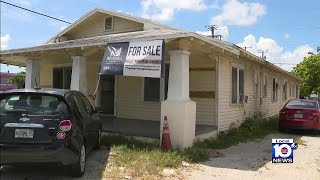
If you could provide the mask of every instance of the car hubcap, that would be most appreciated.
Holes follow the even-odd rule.
[[[86,151],[85,153],[85,147],[86,146],[82,145],[80,156],[80,164],[81,172],[84,172],[85,165],[86,153],[85,155]]]

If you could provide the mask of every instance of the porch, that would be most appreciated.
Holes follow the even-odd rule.
[[[101,117],[103,124],[102,129],[104,132],[122,134],[122,135],[131,136],[144,137],[151,138],[160,139],[160,121],[143,120],[135,119],[119,118],[112,116],[106,116],[102,115],[99,117]],[[196,124],[195,135],[197,136],[195,137],[200,136],[213,132],[217,131],[217,126],[211,125],[206,125]],[[170,119],[169,121],[169,130],[170,128]]]

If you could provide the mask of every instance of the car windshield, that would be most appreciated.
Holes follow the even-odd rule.
[[[286,106],[288,108],[304,108],[315,109],[317,108],[317,104],[316,101],[311,101],[295,100],[291,100],[293,101],[289,101]]]
[[[21,93],[13,94],[9,93],[11,94],[2,94],[0,97],[0,110],[1,114],[24,113],[30,114],[33,115],[45,115],[66,114],[68,112],[66,104],[59,97],[51,95],[44,94],[28,93]]]

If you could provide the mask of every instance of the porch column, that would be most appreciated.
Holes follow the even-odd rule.
[[[169,82],[168,85],[168,96],[167,100],[161,102],[161,132],[162,134],[163,120],[166,115],[168,120],[171,142],[173,148],[186,148],[192,146],[195,138],[196,112],[196,103],[190,100],[189,95],[189,60],[190,52],[185,50],[173,50],[169,52],[170,56]]]
[[[25,87],[26,89],[30,89],[36,87],[36,83],[37,81],[37,85],[40,86],[40,65],[38,60],[27,60],[26,63],[26,70]]]
[[[72,66],[72,68],[71,84],[70,89],[72,90],[76,90],[82,92],[86,97],[87,95],[87,84],[86,65],[86,58],[83,56],[72,56],[73,63]]]

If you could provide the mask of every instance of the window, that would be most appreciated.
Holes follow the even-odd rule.
[[[278,99],[278,90],[279,86],[276,79],[274,78],[273,77],[273,81],[272,84],[273,82],[272,87],[272,101],[277,101]]]
[[[82,96],[76,95],[74,95],[73,98],[75,103],[77,107],[78,108],[76,108],[82,117],[86,117],[87,115],[87,110],[86,106],[83,101],[81,97]]]
[[[300,86],[296,85],[296,98],[299,98],[299,87]]]
[[[81,96],[84,103],[86,107],[88,114],[91,114],[93,112],[93,108],[91,104],[86,97],[82,96]]]
[[[283,85],[283,100],[287,100],[287,99],[288,91],[287,93],[288,89],[287,87],[288,85],[287,81],[285,81],[285,83]]]
[[[105,30],[108,31],[113,30],[113,17],[112,16],[110,17],[105,18]]]
[[[268,86],[267,80],[267,76],[264,76],[264,82],[263,87],[264,85],[263,90],[263,97],[266,98],[267,96],[267,87],[268,89],[267,84]]]
[[[72,68],[70,67],[63,67],[61,68],[53,68],[53,88],[64,89],[70,89],[71,80],[72,72]]]
[[[293,83],[292,88],[292,92],[293,90],[292,97],[295,97],[295,85]]]
[[[259,77],[258,73],[254,73],[254,97],[259,97]]]
[[[4,95],[0,97],[0,112],[3,114],[19,114],[23,113],[31,115],[43,115],[50,116],[65,115],[69,114],[68,111],[69,111],[66,104],[62,101],[62,99],[56,96],[50,95],[31,93],[17,93],[15,94],[4,94]]]
[[[296,100],[292,100],[288,102],[286,106],[288,108],[304,108],[317,109],[317,103],[316,101],[312,101]]]
[[[145,77],[144,80],[144,101],[156,102],[160,102],[160,78],[153,78]],[[166,63],[165,68],[165,99],[167,98],[168,86],[169,68],[170,68],[168,63],[167,65]]]
[[[244,99],[244,70],[238,68],[232,67],[232,98],[231,102],[234,104],[241,103],[243,103]]]

